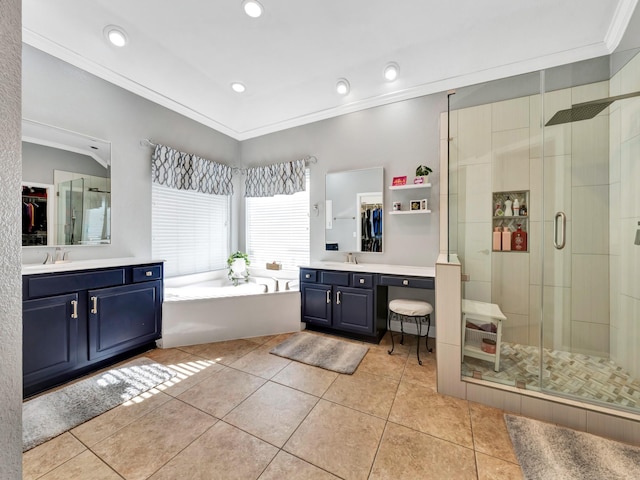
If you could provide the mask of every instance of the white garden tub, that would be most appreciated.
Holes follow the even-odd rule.
[[[300,321],[300,295],[298,291],[289,289],[293,282],[266,277],[251,277],[249,282],[235,286],[218,272],[184,277],[170,278],[165,280],[162,326],[162,338],[157,342],[159,347],[167,348],[299,331],[301,326]]]

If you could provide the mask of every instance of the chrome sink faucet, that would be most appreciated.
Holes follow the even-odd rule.
[[[348,253],[346,263],[354,264],[358,264],[357,259],[352,253]]]

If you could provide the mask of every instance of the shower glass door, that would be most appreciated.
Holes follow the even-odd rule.
[[[542,187],[540,236],[542,240],[539,266],[535,275],[539,280],[542,316],[540,384],[543,390],[553,394],[610,406],[633,409],[640,408],[640,328],[640,293],[638,269],[640,265],[640,245],[635,245],[634,240],[640,213],[640,197],[634,184],[640,176],[637,158],[640,151],[640,101],[637,97],[610,102],[611,97],[640,90],[640,57],[636,57],[616,72],[607,72],[600,81],[585,83],[585,63],[543,71],[543,151],[539,166],[531,169],[539,174]],[[589,68],[599,68],[594,62]],[[607,57],[606,68],[611,64]]]

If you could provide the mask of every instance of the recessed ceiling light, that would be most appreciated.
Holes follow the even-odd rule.
[[[125,46],[128,42],[128,38],[126,34],[122,28],[114,25],[110,25],[104,28],[104,33],[109,42],[115,46],[120,47]]]
[[[256,0],[244,0],[242,4],[244,10],[247,15],[253,18],[257,18],[261,16],[263,12],[263,6]]]
[[[343,79],[339,79],[336,85],[336,90],[338,94],[342,95],[346,95],[350,92],[350,87],[349,83],[346,79],[342,78]]]
[[[245,85],[239,82],[235,82],[231,84],[231,88],[236,92],[239,93],[243,93],[246,89]]]
[[[396,63],[392,62],[391,61],[384,69],[384,78],[388,81],[392,81],[396,80],[399,74],[399,67]]]

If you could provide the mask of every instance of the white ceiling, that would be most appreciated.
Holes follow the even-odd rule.
[[[260,0],[266,11],[258,20],[244,15],[240,0],[23,0],[23,38],[24,42],[239,140],[387,103],[611,53],[619,43],[638,0]],[[121,49],[107,43],[102,30],[109,24],[123,27],[129,38],[129,44]],[[400,65],[400,77],[394,83],[384,82],[382,68],[392,60]],[[343,98],[335,93],[335,84],[340,77],[348,78],[352,91]],[[233,93],[229,85],[238,80],[248,87],[244,94]]]

